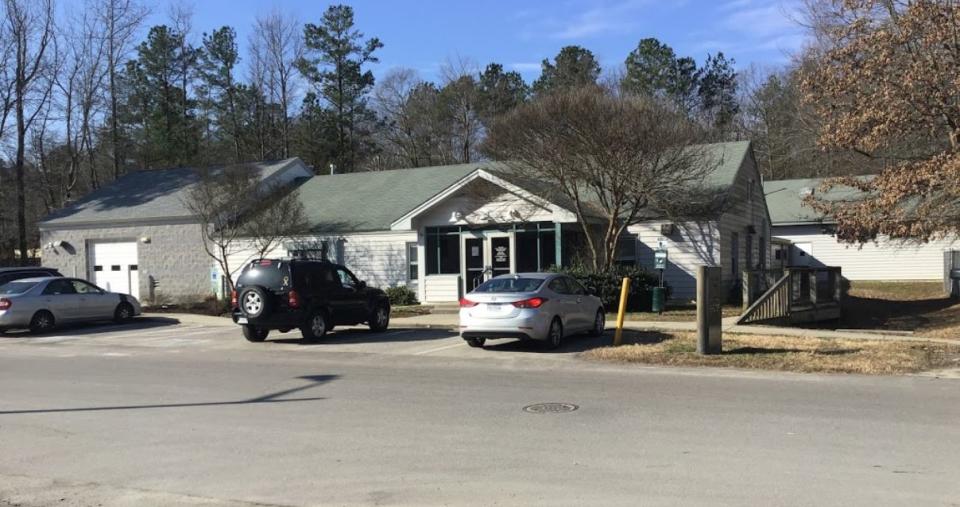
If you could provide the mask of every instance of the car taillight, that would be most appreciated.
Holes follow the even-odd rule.
[[[237,308],[238,306],[238,294],[236,290],[232,290],[231,293],[231,307],[233,308]]]
[[[538,308],[544,304],[548,300],[545,298],[536,297],[512,303],[515,307],[520,308]]]
[[[478,303],[467,299],[462,297],[459,301],[459,306],[462,308],[469,308],[477,306]]]
[[[298,294],[295,290],[291,290],[288,294],[288,306],[292,308],[300,308],[300,299]]]
[[[8,299],[4,298],[0,298],[0,310],[7,310],[12,307],[12,301]]]

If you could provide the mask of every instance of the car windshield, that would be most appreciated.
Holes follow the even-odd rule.
[[[537,278],[526,278],[512,277],[510,278],[498,278],[489,280],[476,288],[473,292],[482,293],[511,293],[532,292],[537,290],[542,284],[544,280]]]
[[[0,295],[4,295],[21,294],[27,292],[37,284],[37,282],[24,282],[14,281],[0,286]]]

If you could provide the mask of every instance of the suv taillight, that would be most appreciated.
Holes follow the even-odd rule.
[[[536,297],[512,303],[515,307],[520,308],[538,308],[544,304],[548,300],[545,298]]]
[[[462,297],[459,301],[459,306],[462,308],[469,308],[477,306],[478,303],[467,299]]]
[[[238,306],[238,294],[236,290],[232,290],[231,293],[231,307],[233,308],[237,308]]]
[[[4,298],[0,298],[0,310],[7,310],[12,307],[12,301],[9,299]]]
[[[288,306],[292,308],[300,308],[300,301],[299,294],[295,290],[291,290],[288,294]]]

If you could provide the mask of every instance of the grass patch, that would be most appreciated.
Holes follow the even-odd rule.
[[[709,366],[814,373],[849,373],[877,375],[905,374],[960,366],[960,346],[942,343],[893,340],[841,340],[751,335],[726,335],[723,339],[723,353],[719,355],[703,356],[696,353],[696,339],[693,333],[628,332],[624,336],[624,345],[618,347],[606,346],[583,352],[585,358],[597,360],[675,366]]]
[[[661,314],[653,312],[627,312],[625,315],[625,321],[649,321],[692,322],[696,320],[696,308],[693,304],[689,306],[669,307]],[[731,317],[740,315],[741,307],[738,305],[724,305],[722,309],[722,318]],[[615,321],[617,316],[616,312],[607,314],[608,321]]]
[[[944,298],[943,283],[938,281],[932,282],[923,281],[919,282],[862,281],[852,281],[847,294],[854,297],[900,301],[909,301],[939,299]]]
[[[398,318],[413,317],[421,315],[427,315],[431,313],[432,306],[416,305],[411,305],[409,306],[397,306],[391,307],[391,318]]]
[[[918,335],[942,338],[953,338],[960,339],[960,305],[943,293],[942,284],[937,282],[860,282],[852,282],[848,293],[843,302],[843,317],[838,327],[849,329],[871,329],[901,331],[911,331]]]

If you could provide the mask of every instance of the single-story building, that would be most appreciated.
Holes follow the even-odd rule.
[[[504,165],[487,162],[471,164],[311,177],[294,190],[305,209],[311,229],[310,234],[287,241],[270,256],[299,257],[325,257],[344,264],[374,287],[405,285],[416,291],[421,302],[452,302],[490,276],[572,265],[583,253],[583,231],[569,203],[542,190],[545,184],[514,179]],[[119,280],[125,266],[133,265],[159,282],[156,293],[171,297],[211,292],[211,280],[220,276],[213,260],[205,256],[199,242],[199,225],[184,208],[170,209],[186,187],[162,186],[150,182],[189,181],[182,169],[178,176],[164,176],[162,171],[132,173],[63,210],[41,224],[45,264],[100,282],[98,274],[120,265]],[[617,262],[653,268],[655,249],[663,245],[670,257],[663,277],[672,288],[674,299],[689,300],[695,296],[695,274],[697,265],[724,265],[723,280],[732,288],[743,269],[767,265],[770,219],[749,141],[704,146],[714,168],[706,183],[725,195],[727,205],[717,215],[696,221],[673,222],[652,215],[629,227],[621,242]],[[294,180],[306,170],[298,159],[263,165]],[[250,259],[250,253],[237,253],[230,266],[241,266]],[[146,281],[128,283],[147,295]]]
[[[39,223],[42,263],[59,269],[62,274],[87,279],[108,290],[130,294],[139,298],[146,298],[153,292],[171,297],[198,297],[215,293],[219,290],[218,274],[213,261],[203,250],[200,223],[185,204],[191,188],[201,180],[200,171],[188,167],[164,170],[131,172],[47,217]],[[263,188],[283,187],[313,176],[312,172],[297,158],[282,161],[251,164],[251,170],[257,171]]]
[[[858,191],[840,185],[821,195],[819,188],[825,179],[793,179],[764,181],[764,192],[772,221],[772,234],[776,238],[790,242],[790,248],[781,250],[788,265],[811,266],[840,266],[844,277],[850,280],[907,281],[942,281],[944,274],[944,252],[960,249],[960,243],[951,238],[923,242],[895,240],[885,237],[863,244],[851,244],[838,241],[834,234],[835,219],[822,215],[803,202],[807,196],[816,196],[826,199],[851,199]],[[780,254],[773,252],[774,260],[780,260]]]

